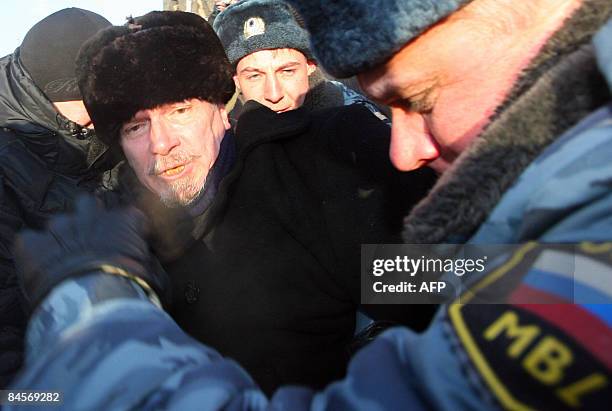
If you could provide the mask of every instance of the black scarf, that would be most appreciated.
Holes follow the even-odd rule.
[[[228,130],[221,143],[218,156],[213,166],[208,173],[204,187],[198,197],[188,207],[188,214],[192,217],[203,215],[212,203],[218,191],[218,188],[223,178],[228,174],[236,159],[236,147],[233,132]]]

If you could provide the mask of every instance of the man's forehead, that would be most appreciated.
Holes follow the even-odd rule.
[[[384,65],[381,65],[361,73],[357,76],[361,87],[368,95],[377,100],[383,102],[389,102],[397,98],[404,93],[410,88],[414,88],[418,83],[415,77],[405,73],[398,73],[396,69],[388,67]]]
[[[241,59],[238,64],[238,70],[240,71],[247,67],[257,68],[259,66],[268,66],[270,65],[279,66],[290,63],[295,63],[300,64],[306,62],[306,57],[299,51],[294,49],[284,48],[282,49],[272,49],[260,50],[250,54]]]
[[[276,58],[281,58],[284,56],[290,56],[295,57],[306,58],[304,54],[300,51],[292,48],[279,48],[275,49],[272,49],[268,51]]]
[[[391,80],[389,75],[384,70],[377,67],[377,70],[369,70],[358,74],[357,77],[359,83],[363,91],[369,96],[379,101],[384,102],[391,100],[397,92],[397,88]]]
[[[371,97],[382,102],[389,102],[398,98],[414,95],[420,93],[424,88],[428,87],[437,82],[437,69],[430,64],[423,64],[422,60],[414,57],[410,44],[396,53],[391,59],[384,63],[380,64],[357,75],[361,88]]]

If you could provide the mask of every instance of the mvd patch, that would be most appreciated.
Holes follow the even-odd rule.
[[[606,409],[612,402],[612,243],[582,243],[570,246],[527,243],[477,283],[448,308],[450,321],[472,364],[503,408],[517,410],[543,409],[547,410]],[[489,300],[503,303],[484,305]]]

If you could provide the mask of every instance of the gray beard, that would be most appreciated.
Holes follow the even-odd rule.
[[[188,206],[192,204],[200,195],[204,190],[206,179],[200,184],[189,180],[183,181],[179,181],[171,185],[163,192],[159,196],[160,200],[166,207],[173,208]]]

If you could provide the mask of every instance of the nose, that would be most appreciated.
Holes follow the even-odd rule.
[[[150,141],[151,145],[150,146],[153,154],[163,155],[167,155],[172,149],[181,143],[175,130],[172,129],[163,118],[151,118]]]
[[[440,156],[440,147],[430,132],[423,116],[417,113],[405,111],[399,108],[392,108],[392,129],[391,134],[390,157],[392,162],[397,169],[404,171],[410,171],[424,166],[436,159]]]
[[[278,103],[283,97],[283,92],[282,87],[275,75],[271,75],[266,77],[264,88],[264,96],[265,100],[273,104]]]

